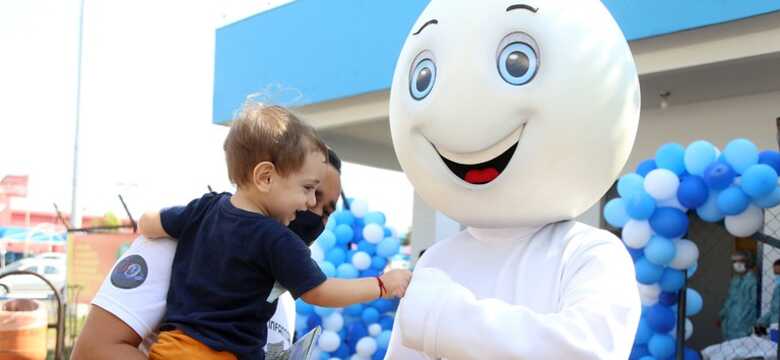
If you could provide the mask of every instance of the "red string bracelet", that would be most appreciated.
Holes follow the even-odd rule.
[[[380,290],[380,297],[381,297],[387,293],[387,291],[385,287],[383,282],[379,276],[375,276],[376,280],[377,279]]]

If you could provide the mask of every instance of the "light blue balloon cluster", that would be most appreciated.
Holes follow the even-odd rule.
[[[377,211],[369,211],[366,203],[359,200],[350,201],[351,210],[341,209],[332,214],[324,232],[320,235],[311,248],[313,257],[327,276],[348,279],[377,276],[382,273],[390,262],[400,251],[400,241],[395,233],[385,225],[385,215]],[[383,359],[388,347],[398,301],[380,299],[368,303],[352,305],[341,309],[324,308],[308,304],[299,299],[296,302],[296,333],[301,336],[317,326],[322,326],[323,330],[315,351],[320,353],[320,359],[350,359],[354,354],[363,359]]]
[[[711,143],[697,140],[686,147],[673,143],[665,144],[657,150],[655,158],[640,163],[635,171],[620,178],[617,187],[619,197],[608,202],[604,209],[604,217],[611,226],[622,229],[622,239],[633,259],[643,307],[642,314],[631,359],[655,358],[666,359],[675,353],[675,344],[678,294],[683,287],[686,269],[689,278],[696,272],[699,253],[697,246],[692,242],[683,238],[688,231],[688,211],[695,211],[702,220],[709,222],[722,222],[727,230],[735,236],[746,237],[760,230],[764,222],[763,209],[780,205],[780,189],[777,184],[780,171],[780,153],[776,151],[759,152],[756,146],[746,139],[736,139],[727,144],[722,152]],[[693,289],[686,289],[686,317],[695,315],[702,310],[703,298]],[[693,333],[686,325],[686,339]],[[686,349],[686,358],[695,353]]]

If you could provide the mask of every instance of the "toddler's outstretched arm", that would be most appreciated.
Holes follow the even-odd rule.
[[[165,232],[162,225],[159,210],[154,212],[147,212],[142,215],[139,221],[139,232],[145,237],[149,239],[170,238],[171,236]]]
[[[344,307],[353,304],[371,301],[379,297],[388,298],[399,297],[403,296],[411,278],[411,272],[407,270],[392,270],[376,278],[364,278],[351,280],[330,278],[317,287],[305,293],[301,296],[306,303],[326,307]]]

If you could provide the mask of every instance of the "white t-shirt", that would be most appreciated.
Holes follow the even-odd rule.
[[[156,330],[164,315],[173,259],[176,251],[176,241],[169,239],[149,240],[139,236],[117,262],[101,286],[92,303],[118,317],[135,331],[144,340],[141,347],[144,351],[156,340]],[[277,310],[268,324],[267,343],[266,350],[269,346],[278,348],[280,344],[286,351],[291,344],[295,321],[295,301],[288,292],[279,298]]]

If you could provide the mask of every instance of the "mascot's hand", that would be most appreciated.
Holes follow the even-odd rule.
[[[455,297],[462,297],[473,296],[467,289],[451,280],[447,274],[440,270],[433,268],[417,268],[414,273],[412,280],[400,305],[399,314],[403,345],[414,350],[421,351],[436,357],[439,354],[432,354],[436,346],[435,339],[439,322],[438,318],[444,305]]]

